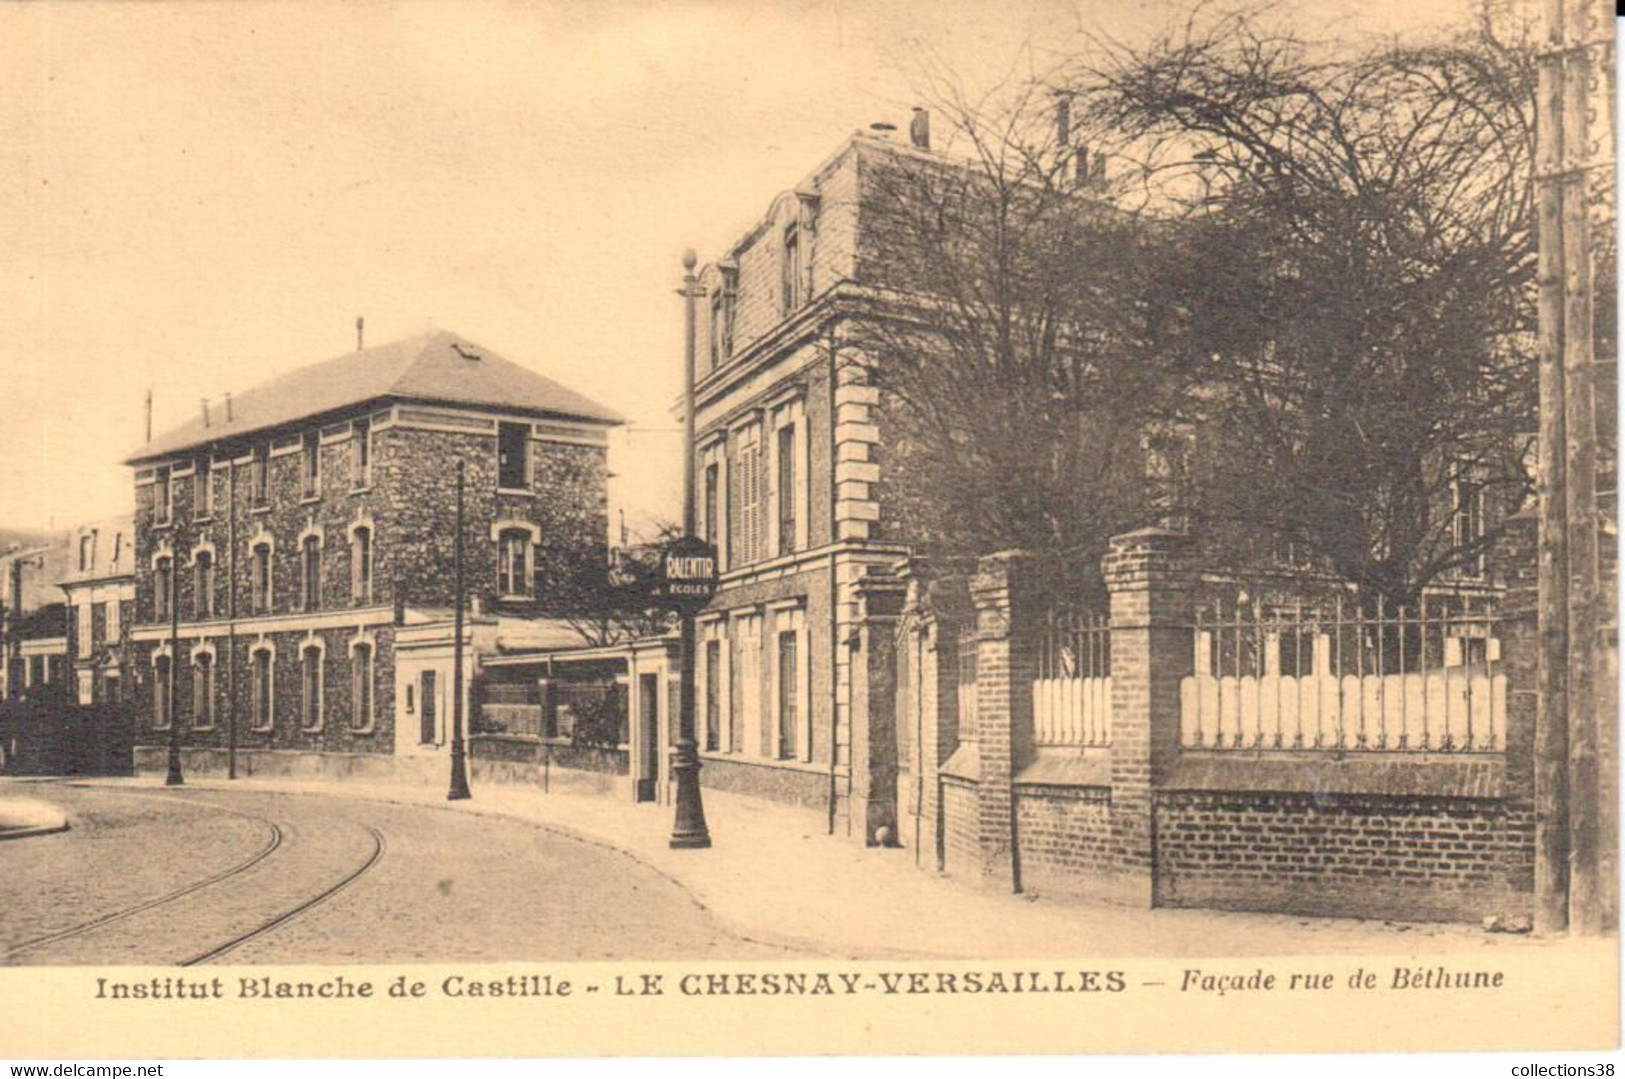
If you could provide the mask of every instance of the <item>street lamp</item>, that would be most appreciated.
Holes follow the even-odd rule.
[[[463,670],[463,637],[464,627],[463,610],[465,594],[464,563],[464,503],[465,463],[460,458],[457,463],[454,551],[454,596],[453,691],[453,730],[451,744],[451,772],[447,800],[466,800],[470,798],[465,759],[463,700],[464,681]]]
[[[711,842],[704,814],[699,778],[700,765],[695,734],[695,676],[696,612],[693,606],[685,604],[679,608],[680,641],[679,722],[673,773],[676,781],[675,820],[669,846],[681,849],[709,848]],[[685,300],[683,464],[683,539],[689,546],[697,542],[696,528],[694,435],[695,431],[696,302],[702,293],[694,273],[697,257],[691,249],[683,253],[684,280],[680,293]]]

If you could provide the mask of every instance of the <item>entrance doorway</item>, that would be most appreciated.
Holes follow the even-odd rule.
[[[655,801],[659,775],[660,740],[659,735],[659,696],[660,676],[656,674],[641,674],[639,678],[639,757],[635,799],[640,802]]]
[[[424,670],[421,675],[420,697],[421,741],[425,746],[437,744],[438,737],[437,714],[437,694],[436,690],[437,672],[430,670]]]

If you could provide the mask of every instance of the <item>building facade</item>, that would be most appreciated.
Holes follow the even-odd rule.
[[[5,589],[0,607],[0,634],[5,662],[0,663],[0,700],[13,700],[29,693],[63,685],[66,651],[65,614],[57,584],[69,566],[69,535],[62,533],[39,542],[24,543],[0,555],[0,584]]]
[[[606,431],[622,420],[604,407],[450,332],[437,332],[308,366],[250,391],[149,444],[127,461],[135,470],[134,627],[141,741],[163,743],[174,721],[181,743],[203,760],[232,745],[251,752],[344,754],[362,757],[443,753],[453,713],[452,627],[456,572],[458,475],[463,474],[463,562],[469,617],[465,626],[465,696],[483,657],[499,649],[504,635],[548,619],[588,596],[607,562]]]
[[[123,516],[80,526],[70,535],[68,573],[60,580],[66,603],[66,664],[70,667],[73,699],[82,705],[126,702],[132,672],[128,632],[135,609],[135,555],[133,517]]]

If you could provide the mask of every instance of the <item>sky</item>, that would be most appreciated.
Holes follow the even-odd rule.
[[[972,88],[1006,76],[1030,43],[1042,57],[1062,53],[1094,29],[1132,42],[1186,7],[1171,0],[739,0],[735,2],[535,2],[30,4],[0,7],[0,375],[0,528],[60,528],[129,509],[132,477],[120,462],[142,443],[146,392],[151,390],[156,433],[194,417],[202,402],[353,348],[356,316],[364,316],[369,344],[445,327],[614,407],[632,420],[612,442],[612,515],[625,508],[630,525],[678,516],[680,444],[671,410],[681,384],[681,251],[713,259],[852,132],[880,120],[907,126],[913,57],[926,47]],[[1377,34],[1421,32],[1462,16],[1471,0],[1319,0],[1304,19]]]

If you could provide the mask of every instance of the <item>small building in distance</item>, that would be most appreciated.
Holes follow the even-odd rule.
[[[59,583],[65,595],[66,662],[72,670],[70,681],[74,700],[81,705],[126,702],[130,678],[128,629],[135,607],[135,551],[132,515],[125,515],[79,526],[70,534],[68,571]]]

